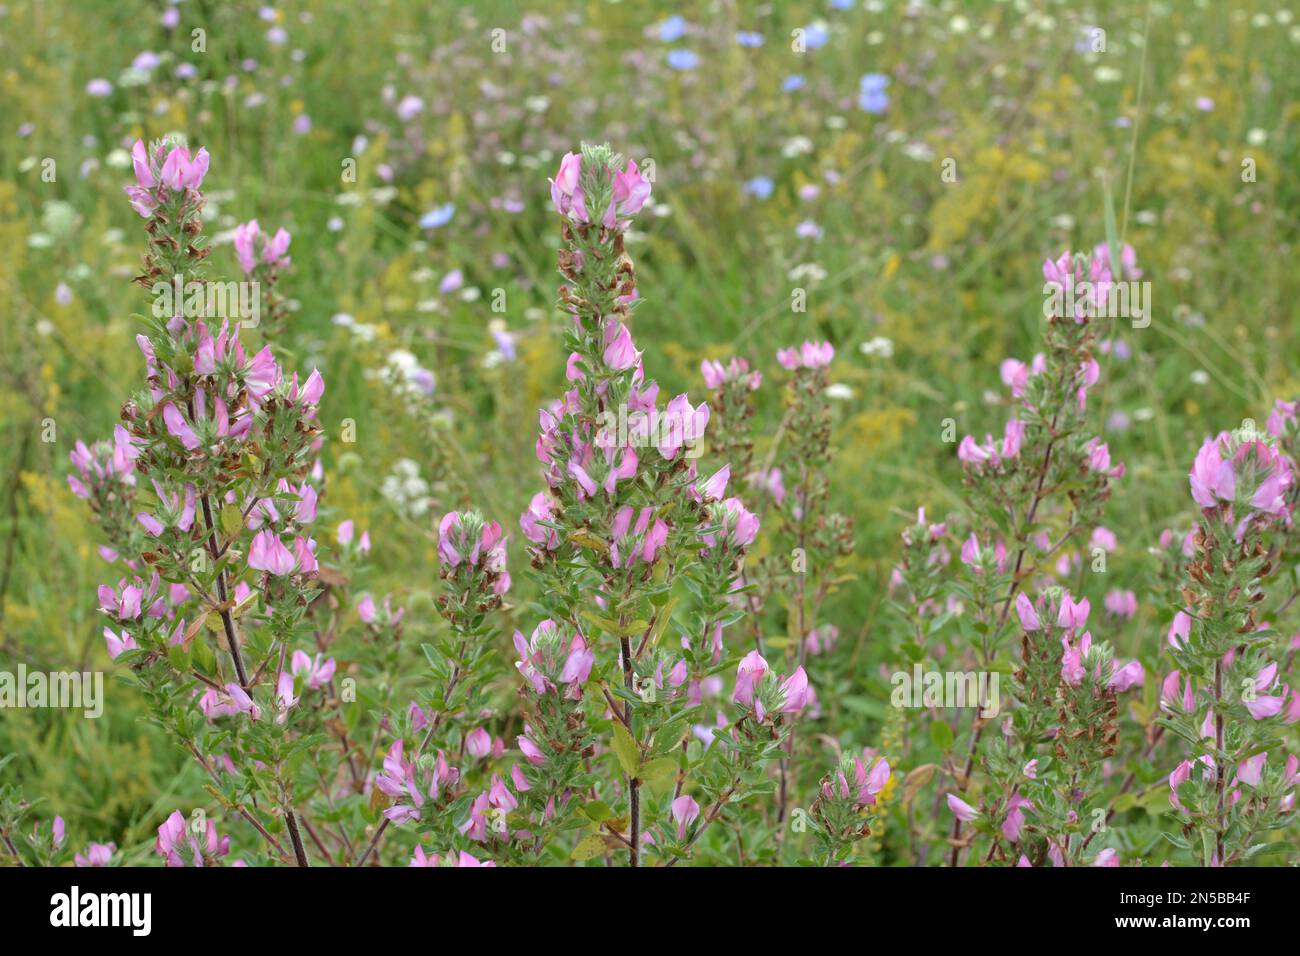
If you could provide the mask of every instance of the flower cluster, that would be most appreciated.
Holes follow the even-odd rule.
[[[1300,692],[1287,683],[1278,661],[1284,649],[1257,615],[1266,597],[1264,585],[1277,564],[1278,544],[1292,523],[1294,461],[1278,448],[1276,435],[1260,435],[1250,421],[1238,430],[1205,440],[1188,473],[1192,497],[1200,510],[1180,597],[1181,606],[1169,629],[1166,651],[1175,665],[1161,684],[1162,724],[1187,743],[1188,754],[1169,775],[1169,799],[1185,825],[1176,842],[1203,865],[1217,866],[1246,861],[1261,848],[1260,835],[1285,825],[1294,811],[1297,755],[1283,755],[1282,727],[1300,721]],[[1271,422],[1281,434],[1285,430],[1284,404]]]

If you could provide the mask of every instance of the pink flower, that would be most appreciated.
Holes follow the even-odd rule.
[[[559,544],[559,532],[553,527],[548,527],[542,523],[555,524],[555,501],[545,492],[539,492],[531,499],[528,509],[520,516],[519,523],[526,539],[547,551],[555,550]]]
[[[260,709],[245,690],[234,682],[228,682],[225,686],[225,690],[235,713],[246,713],[254,721],[259,720],[261,715]]]
[[[1238,765],[1237,772],[1237,779],[1252,787],[1258,787],[1261,781],[1267,758],[1267,752],[1262,752],[1247,759]]]
[[[629,331],[623,323],[617,323],[613,329],[606,332],[607,343],[603,353],[603,360],[607,366],[617,371],[625,370],[636,366],[640,359],[640,353],[636,350]]]
[[[602,225],[609,230],[621,226],[620,217],[629,217],[640,211],[646,200],[650,196],[652,185],[640,172],[635,162],[629,159],[626,169],[622,171],[615,169],[612,174],[612,192],[610,201],[602,218]]]
[[[163,185],[174,191],[181,191],[188,188],[197,190],[201,185],[209,166],[209,156],[206,149],[200,149],[192,159],[187,148],[183,146],[174,146],[163,164],[159,177]]]
[[[580,637],[575,637],[575,645],[566,659],[560,678],[561,682],[567,684],[584,684],[589,677],[595,660],[594,654],[587,647]]]
[[[113,633],[111,629],[105,627],[103,633],[110,659],[114,660],[126,651],[138,649],[138,645],[132,636],[127,631],[122,631],[120,636]]]
[[[722,499],[730,479],[730,464],[725,464],[716,472],[700,484],[692,488],[693,496],[702,501],[718,501]]]
[[[1288,424],[1294,424],[1297,420],[1297,414],[1300,409],[1300,401],[1287,402],[1280,400],[1276,400],[1274,409],[1270,414],[1266,424],[1266,429],[1269,435],[1276,438],[1282,437]]]
[[[1107,685],[1111,689],[1120,693],[1143,684],[1145,676],[1143,665],[1139,661],[1134,660],[1115,670]]]
[[[733,696],[735,702],[747,707],[753,704],[755,691],[762,683],[769,670],[769,666],[764,658],[756,651],[752,651],[743,658],[738,667],[735,690]]]
[[[173,812],[158,828],[155,846],[155,851],[166,859],[168,866],[183,866],[184,862],[177,851],[186,845],[187,835],[185,819],[178,810]]]
[[[1231,461],[1224,458],[1220,449],[1226,444],[1227,434],[1222,433],[1215,438],[1206,439],[1197,454],[1189,476],[1193,498],[1201,508],[1214,508],[1220,501],[1229,502],[1234,500],[1236,489],[1236,478]]]
[[[299,698],[294,695],[294,677],[290,671],[281,671],[277,681],[276,703],[278,712],[277,723],[284,723],[287,717],[287,711],[298,703]]]
[[[1255,696],[1254,699],[1245,701],[1246,708],[1255,720],[1261,720],[1280,714],[1286,701],[1287,688],[1283,688],[1280,694],[1268,696]],[[1277,663],[1270,663],[1258,672],[1254,681],[1254,689],[1258,695],[1272,687],[1277,671]]]
[[[1090,601],[1085,597],[1076,603],[1068,592],[1063,592],[1058,614],[1058,626],[1072,630],[1079,630],[1086,626],[1090,608]]]
[[[1090,471],[1102,474],[1111,478],[1121,478],[1125,472],[1125,466],[1121,464],[1112,467],[1108,445],[1094,437],[1084,446],[1088,456],[1087,466]]]
[[[230,837],[218,837],[214,821],[208,819],[202,845],[179,811],[174,811],[158,829],[155,851],[165,859],[167,867],[181,867],[190,864],[199,867],[229,854]],[[187,851],[188,861],[182,855],[182,851]]]
[[[638,559],[647,563],[654,563],[659,549],[667,542],[668,526],[662,519],[655,517],[652,525],[650,520],[654,515],[654,509],[648,506],[641,509],[634,525],[632,521],[633,509],[629,506],[624,506],[616,512],[611,527],[612,544],[610,551],[610,562],[614,568],[628,568]]]
[[[551,180],[551,195],[554,207],[559,214],[585,223],[588,219],[583,190],[580,184],[581,172],[581,155],[566,151],[555,178]]]
[[[1124,244],[1120,251],[1120,258],[1121,272],[1116,272],[1111,266],[1109,244],[1100,242],[1093,250],[1093,261],[1103,268],[1117,275],[1126,275],[1134,279],[1141,278],[1143,272],[1136,267],[1136,254],[1134,248],[1129,244]]]
[[[540,765],[546,762],[546,757],[544,753],[530,738],[521,735],[516,737],[516,742],[528,763],[535,765]]]
[[[480,727],[470,732],[467,736],[465,742],[466,749],[470,756],[476,759],[481,759],[487,756],[491,749],[492,744],[491,737],[484,728]]]
[[[336,663],[334,659],[330,658],[322,662],[322,653],[317,653],[313,659],[301,650],[295,650],[291,658],[291,670],[294,675],[306,676],[306,686],[312,689],[320,689],[331,681],[336,669]]]
[[[1119,867],[1119,859],[1117,851],[1112,848],[1105,848],[1098,853],[1092,865],[1095,867]]]
[[[1016,610],[1023,629],[1027,631],[1036,631],[1041,629],[1041,624],[1034,606],[1026,595],[1022,591],[1016,598]]]
[[[442,562],[452,568],[458,567],[462,561],[472,568],[482,567],[491,572],[504,572],[506,559],[505,542],[500,526],[497,522],[486,522],[476,513],[449,512],[439,522],[439,557]]]
[[[705,360],[701,362],[701,373],[708,388],[716,390],[728,382],[742,380],[752,392],[761,386],[762,374],[756,371],[751,374],[747,361],[742,358],[733,358],[725,365],[718,361]]]
[[[74,862],[76,867],[105,867],[109,865],[116,850],[116,843],[103,844],[91,842],[83,853],[74,854]]]
[[[284,545],[277,534],[267,528],[255,535],[251,544],[248,557],[248,565],[251,569],[265,571],[277,576],[289,575],[295,569],[296,563],[294,556]]]
[[[267,242],[263,251],[263,260],[273,268],[281,269],[287,266],[290,261],[287,253],[291,240],[291,234],[281,226]]]
[[[177,408],[174,403],[168,402],[164,406],[162,411],[164,422],[169,433],[180,440],[185,449],[193,450],[199,446],[199,440],[196,434]]]
[[[141,511],[139,515],[135,515],[135,520],[140,523],[149,537],[156,537],[166,530],[165,525],[152,515],[145,511]]]
[[[1002,835],[1010,842],[1016,843],[1020,840],[1025,820],[1024,809],[1034,810],[1033,803],[1022,797],[1018,792],[1012,794],[1007,805],[1007,813],[1001,828]]]
[[[143,141],[138,139],[131,149],[131,156],[138,187],[145,189],[152,189],[157,185],[157,181],[152,171],[147,149]]]
[[[266,346],[251,359],[244,373],[244,383],[251,397],[259,402],[274,389],[280,378],[279,371],[272,354],[270,346]]]
[[[1116,535],[1109,529],[1099,526],[1093,530],[1090,540],[1091,547],[1096,548],[1100,548],[1107,552],[1114,551],[1118,544]]]
[[[298,397],[304,406],[318,406],[323,395],[324,385],[323,379],[318,370],[314,369],[304,383]]]
[[[972,435],[966,435],[958,445],[958,459],[965,464],[982,464],[992,459],[993,453],[991,446],[985,446],[978,444]]]
[[[1016,419],[1011,419],[1006,423],[1001,451],[1001,458],[1009,460],[1019,457],[1026,426],[1024,422]]]
[[[835,354],[833,346],[828,342],[824,341],[815,343],[810,341],[806,341],[800,346],[779,350],[777,354],[778,362],[786,369],[792,371],[799,368],[812,369],[829,366],[833,359]]]
[[[1106,611],[1116,616],[1127,619],[1135,615],[1137,608],[1137,601],[1135,593],[1131,590],[1112,590],[1105,595],[1104,604]]]
[[[1007,358],[1000,363],[999,370],[1000,377],[1004,385],[1008,386],[1011,390],[1013,397],[1018,398],[1022,396],[1030,374],[1030,369],[1025,363],[1013,358]]]
[[[784,502],[786,495],[782,472],[780,468],[761,469],[750,474],[747,478],[755,489],[763,491],[770,495],[778,507]]]
[[[1169,645],[1176,649],[1181,649],[1189,637],[1192,619],[1186,611],[1180,611],[1175,614],[1167,635]]]
[[[1061,678],[1064,683],[1072,687],[1077,687],[1081,684],[1086,672],[1082,662],[1084,651],[1083,647],[1077,647],[1069,643],[1063,637],[1064,651],[1060,671]]]
[[[682,795],[671,802],[671,815],[678,825],[677,832],[677,839],[682,842],[685,838],[687,828],[699,815],[700,809],[698,803],[688,795]]]
[[[804,709],[809,699],[810,689],[806,673],[801,665],[793,674],[781,683],[780,688],[784,702],[781,708],[781,713],[797,713]]]
[[[440,866],[440,858],[438,854],[426,854],[424,847],[417,846],[407,867],[431,868]]]
[[[1195,711],[1195,705],[1193,689],[1190,679],[1184,682],[1179,671],[1175,670],[1168,674],[1162,684],[1160,699],[1161,706],[1168,711],[1175,712],[1181,707],[1182,712],[1190,714]]]
[[[720,526],[719,534],[707,533],[701,535],[701,539],[711,548],[717,546],[719,537],[724,544],[738,550],[746,549],[756,540],[759,528],[759,520],[757,516],[746,509],[740,499],[733,497],[713,506],[711,513],[713,522]]]
[[[887,761],[883,757],[876,761],[868,772],[862,758],[854,757],[854,784],[858,788],[855,801],[858,806],[874,805],[876,796],[881,792],[889,780],[891,769]],[[869,751],[864,753],[864,758],[870,760],[866,756]]]
[[[256,267],[256,256],[255,243],[259,233],[259,226],[257,220],[253,219],[246,223],[238,225],[234,228],[233,243],[239,264],[245,273],[251,274]]]
[[[947,795],[946,799],[949,810],[962,822],[969,822],[979,817],[979,812],[955,795],[951,793]]]

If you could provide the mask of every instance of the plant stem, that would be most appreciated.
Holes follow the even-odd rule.
[[[298,866],[306,868],[310,865],[306,855],[305,850],[299,831],[295,814],[292,809],[287,809],[286,814],[286,821]]]
[[[639,792],[640,780],[629,774],[627,780],[629,791],[630,819],[629,866],[636,869],[639,865],[640,811]],[[630,692],[634,692],[634,679],[632,664],[630,639],[625,636],[620,639],[625,688]],[[629,701],[624,710],[624,722],[635,741],[634,721],[631,704]]]
[[[224,628],[228,646],[241,688],[247,689],[249,684],[240,653],[238,640],[230,610],[226,605],[228,600],[224,568],[218,568],[217,573],[218,597],[222,605],[220,613]],[[206,525],[209,531],[208,548],[214,562],[219,560],[220,555],[218,550],[216,534],[210,506],[209,497],[205,494],[202,498],[202,508]]]
[[[1224,721],[1222,711],[1222,656],[1217,656],[1215,662],[1215,701],[1214,705],[1216,736],[1216,780],[1217,802],[1216,829],[1216,852],[1219,865],[1223,865],[1224,855],[1225,770],[1223,757],[1224,739]]]

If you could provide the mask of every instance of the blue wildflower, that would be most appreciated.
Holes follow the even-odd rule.
[[[695,69],[699,64],[699,57],[693,51],[683,48],[675,48],[667,53],[667,63],[672,69],[680,71],[687,71]]]
[[[422,229],[436,229],[448,224],[455,215],[455,205],[449,202],[441,206],[436,207],[420,217],[419,224]]]

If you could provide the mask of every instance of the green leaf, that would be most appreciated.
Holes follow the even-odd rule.
[[[640,758],[637,745],[630,734],[622,723],[616,721],[613,726],[613,748],[621,766],[629,777],[636,777],[640,767]]]
[[[184,645],[169,645],[167,649],[167,657],[173,668],[183,674],[189,672],[191,655]]]
[[[608,819],[613,816],[613,811],[605,802],[597,800],[589,802],[580,808],[582,813],[592,822],[598,824]]]
[[[240,508],[234,504],[228,503],[221,508],[220,519],[221,528],[227,536],[233,538],[240,534],[243,528],[244,520]]]
[[[656,648],[661,636],[671,620],[671,616],[677,603],[677,598],[673,597],[657,611],[653,629],[649,635],[649,648]]]
[[[191,642],[191,649],[193,661],[198,670],[205,674],[213,674],[216,670],[216,660],[210,645],[207,641],[200,638]]]
[[[674,757],[662,756],[649,761],[642,765],[637,775],[650,790],[656,794],[661,794],[673,785],[679,766],[678,760]]]
[[[680,744],[687,725],[692,716],[693,708],[688,708],[671,716],[655,730],[652,740],[652,750],[656,753],[663,753],[674,749]]]
[[[604,632],[615,636],[619,636],[619,625],[615,621],[584,611],[581,616]]]
[[[442,675],[445,671],[445,659],[434,646],[428,643],[422,643],[420,646],[435,674]]]
[[[943,751],[948,751],[952,746],[954,742],[954,737],[953,732],[949,726],[944,721],[936,719],[931,725],[930,732],[931,741]]]
[[[570,859],[576,861],[586,861],[601,855],[605,848],[605,840],[598,834],[593,834],[586,837],[576,845],[570,855]]]

